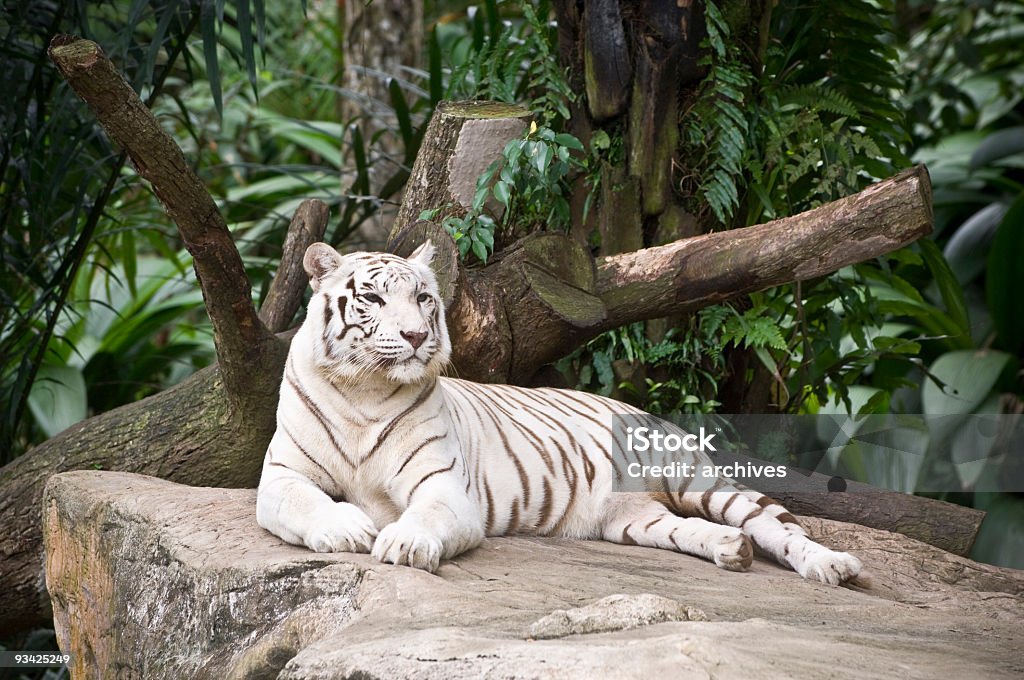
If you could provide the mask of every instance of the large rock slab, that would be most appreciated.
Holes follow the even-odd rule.
[[[689,678],[1012,678],[1024,674],[1024,573],[975,563],[896,534],[822,520],[806,519],[809,530],[825,544],[855,551],[872,575],[870,586],[840,588],[804,581],[794,573],[759,559],[748,573],[729,573],[698,559],[658,550],[596,542],[533,538],[488,539],[482,547],[442,565],[437,574],[380,564],[365,555],[313,553],[284,543],[255,524],[255,491],[188,487],[129,473],[76,471],[53,476],[46,487],[44,514],[47,580],[61,649],[74,655],[73,678],[518,678],[668,677]]]

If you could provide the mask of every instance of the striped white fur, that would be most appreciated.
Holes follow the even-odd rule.
[[[754,545],[807,578],[835,584],[856,576],[861,566],[856,557],[814,544],[783,506],[728,479],[716,479],[700,488],[685,486],[658,493],[613,493],[613,476],[621,474],[613,460],[612,415],[640,412],[615,400],[573,391],[479,384],[440,376],[451,351],[436,279],[428,266],[434,250],[428,243],[407,259],[375,252],[342,256],[325,244],[315,244],[306,252],[305,263],[314,293],[303,325],[292,341],[282,384],[276,432],[268,448],[257,498],[258,523],[288,542],[320,551],[370,552],[381,561],[435,571],[439,562],[477,546],[485,535],[530,534],[598,539],[669,549],[704,557],[727,569],[744,570],[751,564]],[[711,464],[703,454],[691,454],[694,465]]]

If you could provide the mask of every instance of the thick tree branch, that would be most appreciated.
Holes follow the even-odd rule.
[[[530,383],[537,371],[601,332],[630,323],[697,309],[746,293],[794,281],[822,276],[848,265],[882,255],[910,243],[931,231],[932,218],[929,176],[924,167],[917,167],[874,185],[854,195],[801,214],[762,225],[682,239],[667,245],[606,257],[595,263],[587,250],[566,235],[537,234],[508,249],[488,267],[453,277],[458,286],[445,297],[454,301],[449,311],[450,328],[466,330],[453,350],[454,374],[486,381]]]
[[[292,218],[283,247],[279,266],[259,313],[260,318],[270,331],[276,333],[287,330],[301,303],[309,279],[303,268],[303,257],[308,246],[323,239],[329,215],[329,206],[317,199],[309,199],[301,203]]]
[[[213,325],[218,356],[227,392],[232,401],[250,393],[253,365],[262,363],[262,353],[273,337],[260,321],[253,306],[249,282],[240,257],[224,220],[202,182],[191,169],[178,147],[95,42],[57,35],[50,44],[49,55],[75,92],[86,102],[111,139],[127,152],[140,175],[149,181],[168,214],[177,224],[186,247],[192,255],[208,312]]]
[[[931,185],[925,166],[917,166],[853,195],[800,214],[752,227],[693,237],[662,246],[603,258],[597,265],[596,294],[607,304],[607,319],[602,329],[704,307],[742,294],[793,281],[811,279],[903,247],[932,231]]]

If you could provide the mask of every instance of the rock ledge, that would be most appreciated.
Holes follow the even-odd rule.
[[[604,543],[532,538],[488,539],[481,548],[442,565],[437,575],[378,563],[364,555],[319,555],[284,543],[259,528],[254,517],[255,491],[188,487],[129,473],[79,471],[55,475],[48,483],[44,503],[46,574],[61,649],[75,655],[73,678],[89,678],[569,678],[584,677],[847,678],[1021,677],[1024,671],[1020,650],[1024,620],[1024,573],[974,563],[896,534],[816,519],[804,523],[825,544],[856,552],[873,576],[870,588],[838,588],[810,582],[759,558],[748,573],[729,573],[700,560],[664,551]]]

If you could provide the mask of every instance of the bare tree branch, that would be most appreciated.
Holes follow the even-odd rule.
[[[932,230],[931,186],[925,166],[918,166],[869,187],[860,192],[800,214],[756,226],[683,239],[667,245],[606,257],[598,263],[596,293],[607,305],[607,319],[602,328],[611,328],[635,321],[697,309],[743,294],[793,281],[811,279],[904,247]]]
[[[328,205],[317,199],[310,199],[302,202],[294,214],[283,247],[280,263],[259,314],[260,318],[270,331],[276,333],[287,330],[301,303],[309,279],[303,268],[303,256],[309,245],[322,240],[326,229],[329,213]]]
[[[254,360],[273,336],[259,320],[251,300],[251,288],[239,254],[223,218],[202,182],[190,168],[179,148],[95,42],[57,35],[48,49],[51,58],[75,92],[85,101],[112,140],[127,152],[140,175],[149,181],[168,214],[177,224],[186,247],[192,256],[208,312],[213,324],[219,362],[229,398],[242,398],[249,393]]]
[[[451,277],[458,290],[446,292],[446,298],[454,301],[449,312],[449,327],[460,340],[453,349],[454,374],[485,381],[529,383],[540,368],[602,332],[629,323],[693,310],[757,290],[827,274],[842,267],[888,253],[930,232],[932,225],[930,186],[927,170],[920,165],[853,195],[795,216],[752,227],[687,238],[666,245],[593,260],[586,248],[564,235],[548,233],[534,235],[508,249],[488,267]],[[406,239],[402,248],[412,250],[416,239]]]

